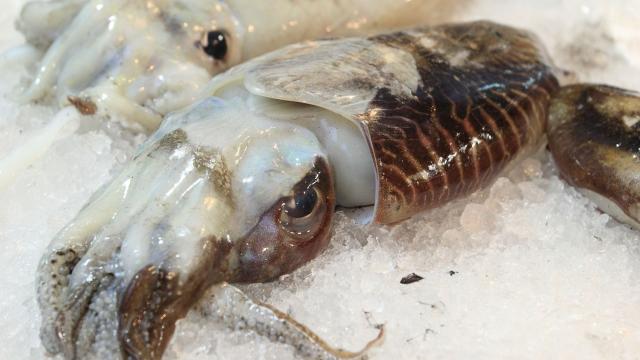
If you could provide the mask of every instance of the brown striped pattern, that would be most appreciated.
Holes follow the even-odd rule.
[[[377,208],[375,220],[381,223],[393,223],[407,218],[420,211],[439,206],[453,199],[475,191],[494,179],[517,154],[539,140],[544,130],[550,97],[558,89],[558,83],[545,59],[545,55],[534,38],[526,32],[488,22],[445,25],[410,33],[403,32],[373,37],[372,41],[407,51],[414,57],[423,84],[409,97],[395,96],[386,89],[380,89],[365,114],[360,116],[369,133],[379,179]]]

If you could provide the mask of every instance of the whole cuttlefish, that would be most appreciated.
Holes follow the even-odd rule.
[[[535,36],[525,31],[485,21],[418,28],[373,36],[308,42],[286,47],[238,66],[214,78],[196,103],[168,116],[127,167],[89,202],[76,219],[57,235],[43,258],[38,273],[38,298],[43,317],[42,340],[48,351],[70,358],[81,358],[103,346],[117,347],[124,358],[160,359],[180,318],[212,287],[218,286],[217,306],[233,315],[224,318],[293,345],[302,355],[314,358],[336,358],[362,355],[334,349],[294,320],[265,305],[256,304],[226,284],[269,281],[294,270],[314,258],[328,244],[335,207],[375,205],[373,222],[394,223],[472,192],[490,183],[511,163],[539,146],[544,132],[549,104],[559,85],[549,58]]]

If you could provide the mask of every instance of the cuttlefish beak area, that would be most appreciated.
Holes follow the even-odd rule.
[[[562,177],[589,198],[593,200],[601,210],[608,213],[618,220],[640,229],[640,140],[640,94],[604,85],[581,84],[565,87],[556,96],[551,105],[548,126],[549,147]]]
[[[41,336],[44,345],[51,354],[62,353],[67,359],[82,358],[105,347],[121,351],[124,358],[159,359],[171,338],[176,321],[182,318],[207,289],[216,284],[270,281],[294,270],[315,257],[328,243],[336,200],[332,170],[320,144],[312,132],[293,124],[269,120],[225,105],[223,101],[210,100],[196,105],[166,120],[174,124],[149,140],[132,162],[109,184],[93,197],[72,223],[57,235],[41,262],[38,274],[38,300],[43,318]]]

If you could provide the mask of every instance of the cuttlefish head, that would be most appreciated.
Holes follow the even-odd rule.
[[[176,321],[184,316],[205,290],[215,284],[226,282],[258,282],[271,280],[292,271],[316,256],[327,245],[335,203],[333,177],[324,151],[313,133],[294,124],[260,117],[222,100],[210,98],[168,118],[157,134],[152,137],[126,169],[92,199],[71,224],[59,234],[44,257],[39,268],[38,297],[43,317],[41,337],[48,351],[74,358],[93,351],[97,329],[109,310],[102,299],[111,296],[117,300],[116,320],[119,346],[125,357],[152,359],[160,357],[170,338]]]
[[[43,51],[35,76],[23,97],[24,101],[54,100],[63,105],[73,104],[86,114],[101,111],[105,114],[118,114],[136,121],[148,130],[155,130],[163,115],[193,103],[199,90],[216,74],[241,61],[241,33],[240,24],[224,1],[197,0],[55,0],[30,2],[23,9],[17,25],[31,45]]]

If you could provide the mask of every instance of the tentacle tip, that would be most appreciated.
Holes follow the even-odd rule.
[[[367,342],[363,348],[358,351],[353,352],[340,348],[333,349],[325,343],[321,342],[320,344],[323,349],[329,354],[330,354],[332,359],[368,359],[368,354],[373,348],[381,346],[384,341],[385,331],[385,324],[377,324],[373,327],[379,331],[376,337]]]
[[[381,346],[384,341],[385,333],[385,324],[377,324],[373,327],[378,330],[377,336],[371,340],[359,351],[352,353],[347,352],[342,350],[344,356],[339,358],[346,359],[366,359],[369,351],[374,348]]]
[[[47,356],[52,357],[62,352],[59,339],[55,334],[48,326],[48,324],[43,324],[43,326],[41,327],[39,336],[44,349]]]

